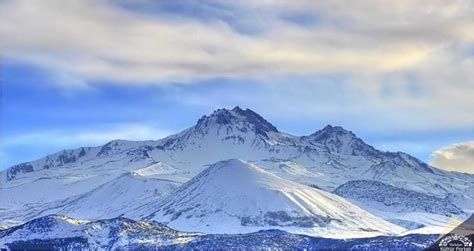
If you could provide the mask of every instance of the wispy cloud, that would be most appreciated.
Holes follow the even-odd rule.
[[[85,146],[96,146],[104,144],[112,140],[118,139],[131,140],[146,140],[159,139],[169,135],[174,132],[151,125],[136,123],[120,123],[118,124],[110,124],[96,125],[92,128],[79,128],[81,129],[68,128],[44,130],[39,131],[32,128],[29,132],[3,135],[0,147],[0,170],[25,161],[29,161],[37,159],[49,154],[65,149],[70,149]]]
[[[115,124],[113,125],[107,125],[96,129],[76,130],[72,129],[64,130],[60,130],[34,131],[29,133],[17,135],[11,135],[4,137],[3,144],[8,147],[29,146],[36,143],[46,144],[49,146],[63,147],[80,146],[93,146],[107,143],[109,141],[117,139],[132,140],[144,140],[159,139],[171,134],[173,132],[148,125],[136,124]]]
[[[437,167],[450,171],[454,171],[470,173],[474,173],[474,141],[466,141],[468,142],[463,142],[444,147],[440,149],[433,152],[432,157],[430,164]]]

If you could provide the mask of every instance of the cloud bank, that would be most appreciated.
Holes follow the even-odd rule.
[[[435,151],[432,155],[432,159],[430,163],[432,165],[448,171],[454,171],[470,173],[474,173],[474,141],[468,141],[451,145],[440,149]]]
[[[403,1],[389,2],[367,1],[317,1],[264,1],[258,4],[253,1],[225,2],[204,1],[197,4],[187,0],[177,7],[180,11],[158,11],[154,14],[123,6],[134,6],[133,1],[77,0],[68,1],[54,0],[37,1],[15,0],[2,0],[0,4],[0,47],[7,58],[28,62],[86,79],[111,79],[117,81],[132,80],[136,83],[150,82],[161,83],[165,80],[187,79],[196,77],[275,74],[327,73],[344,72],[363,74],[379,74],[414,69],[422,73],[433,70],[434,65],[451,64],[454,60],[464,67],[472,67],[472,59],[462,62],[464,46],[474,43],[474,10],[472,1]],[[189,14],[186,9],[207,7],[204,13]],[[137,1],[145,6],[153,5],[152,1]],[[211,15],[204,20],[201,15]]]
[[[474,2],[469,0],[449,1],[434,0],[429,2],[421,0],[381,1],[278,1],[164,1],[50,0],[38,1],[16,0],[0,0],[0,52],[5,60],[31,64],[52,72],[62,88],[106,84],[125,85],[158,85],[167,88],[178,82],[183,91],[172,94],[176,102],[207,106],[211,109],[241,105],[269,114],[276,113],[280,116],[323,117],[339,116],[381,127],[391,126],[411,130],[455,128],[471,128],[474,124],[474,13]],[[216,84],[201,91],[187,91],[185,86],[201,84],[205,79],[233,79],[236,87],[218,89]],[[250,98],[247,85],[252,85]]]

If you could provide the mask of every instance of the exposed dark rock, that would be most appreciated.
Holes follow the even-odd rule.
[[[86,154],[86,152],[84,148],[81,148],[81,150],[78,155],[79,158],[85,156]]]
[[[357,201],[361,203],[374,202],[379,203],[387,207],[392,207],[392,210],[399,212],[427,212],[437,214],[442,214],[448,216],[459,214],[463,214],[464,212],[446,198],[441,198],[397,187],[377,181],[371,180],[353,180],[345,183],[337,188],[334,192],[335,194],[353,201]]]
[[[15,178],[19,173],[24,173],[33,172],[34,170],[33,166],[29,163],[23,163],[14,166],[7,170],[7,180],[11,180]]]

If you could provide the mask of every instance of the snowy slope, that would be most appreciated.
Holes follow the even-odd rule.
[[[184,231],[195,231],[209,233],[229,233],[252,232],[263,229],[276,228],[294,232],[327,237],[371,236],[385,234],[400,233],[403,229],[374,216],[333,194],[283,179],[265,171],[254,165],[240,160],[233,159],[216,163],[201,173],[164,199],[158,210],[148,218],[163,222],[173,228]]]
[[[451,224],[452,220],[457,222],[469,216],[454,204],[447,198],[442,198],[392,186],[378,181],[370,180],[355,180],[345,183],[337,188],[334,193],[345,198],[364,209],[386,220],[397,224],[409,229],[416,229],[427,225],[439,227],[445,227]]]
[[[101,219],[121,216],[131,218],[139,218],[141,215],[136,212],[146,213],[141,209],[150,207],[162,198],[178,188],[182,183],[168,180],[151,178],[141,176],[136,173],[125,174],[94,189],[78,197],[66,202],[64,207],[58,213],[63,215],[67,215],[72,217],[86,219]]]
[[[84,206],[68,205],[77,199],[87,197],[94,190],[106,184],[113,184],[115,180],[131,173],[139,174],[142,179],[162,179],[174,182],[186,182],[215,162],[233,158],[239,158],[255,164],[267,171],[285,179],[331,191],[350,180],[377,180],[393,186],[436,197],[445,198],[466,212],[474,212],[474,194],[464,191],[474,191],[474,175],[443,171],[430,166],[405,153],[382,152],[366,144],[352,132],[336,126],[328,126],[310,135],[300,137],[281,132],[277,128],[253,111],[237,107],[233,109],[219,109],[210,115],[202,117],[194,126],[179,133],[160,140],[140,141],[115,140],[99,147],[83,147],[73,150],[65,150],[38,160],[21,164],[0,172],[0,225],[14,225],[36,217],[63,212],[76,208],[77,215],[87,215],[79,211],[88,209],[88,204],[95,207],[98,203],[88,199]],[[145,182],[133,182],[133,184],[143,184],[142,192],[137,192],[138,186],[132,185],[133,193],[146,194],[149,189]],[[89,213],[90,219],[98,219],[102,214]],[[148,206],[144,211],[154,209],[148,202],[139,206]],[[133,205],[134,202],[116,202]],[[158,193],[168,193],[167,189]],[[112,208],[122,207],[118,205]]]
[[[362,205],[367,205],[384,211],[397,212],[426,212],[436,214],[441,214],[447,216],[463,214],[464,212],[446,198],[441,198],[392,186],[378,181],[370,180],[353,180],[355,181],[350,181],[338,187],[333,193]]]

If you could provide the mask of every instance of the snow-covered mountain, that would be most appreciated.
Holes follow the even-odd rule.
[[[230,233],[253,232],[264,229],[276,228],[288,230],[294,232],[327,237],[346,237],[384,235],[401,233],[404,229],[377,218],[334,194],[283,179],[263,170],[252,164],[240,160],[232,159],[216,163],[183,185],[176,191],[165,198],[157,209],[149,218],[164,223],[173,228],[184,231],[195,231],[209,233]]]
[[[228,234],[211,234],[207,235],[199,233],[179,232],[159,223],[151,221],[136,221],[121,217],[107,220],[93,221],[86,221],[58,215],[52,215],[38,218],[19,226],[0,231],[0,248],[15,250],[160,250],[265,250],[273,249],[302,250],[338,249],[351,250],[365,249],[369,247],[373,249],[404,250],[421,250],[436,241],[437,235],[410,235],[398,237],[390,236],[385,236],[370,238],[342,239],[331,239],[294,234],[278,230],[266,230],[253,233],[232,235]]]
[[[474,175],[443,171],[430,166],[405,153],[380,151],[365,143],[353,133],[338,126],[328,126],[310,135],[301,137],[282,132],[255,112],[237,107],[233,109],[220,109],[198,120],[195,126],[160,140],[140,141],[115,140],[99,147],[83,147],[72,150],[65,150],[34,161],[20,164],[0,172],[0,225],[15,225],[34,218],[51,214],[66,213],[90,219],[101,219],[106,211],[111,211],[109,217],[116,217],[124,214],[135,219],[139,216],[131,214],[138,207],[144,212],[153,212],[164,196],[180,183],[186,182],[216,162],[236,158],[252,163],[277,176],[301,184],[320,188],[326,191],[332,191],[344,183],[354,180],[376,180],[391,186],[446,200],[469,214],[474,211],[474,194],[465,191],[474,191]],[[127,196],[111,199],[104,195],[117,188]],[[106,206],[100,206],[101,197],[112,203]],[[136,199],[133,194],[145,199]],[[425,226],[429,221],[423,220]]]
[[[52,215],[35,219],[19,226],[0,231],[0,247],[9,247],[13,249],[19,248],[24,249],[33,249],[58,250],[61,248],[66,251],[71,249],[78,250],[84,249],[95,250],[138,249],[146,249],[152,247],[166,246],[176,244],[185,243],[201,235],[197,233],[184,233],[176,231],[159,223],[153,222],[135,221],[125,218],[116,218],[108,220],[90,221],[86,221],[59,215]]]

